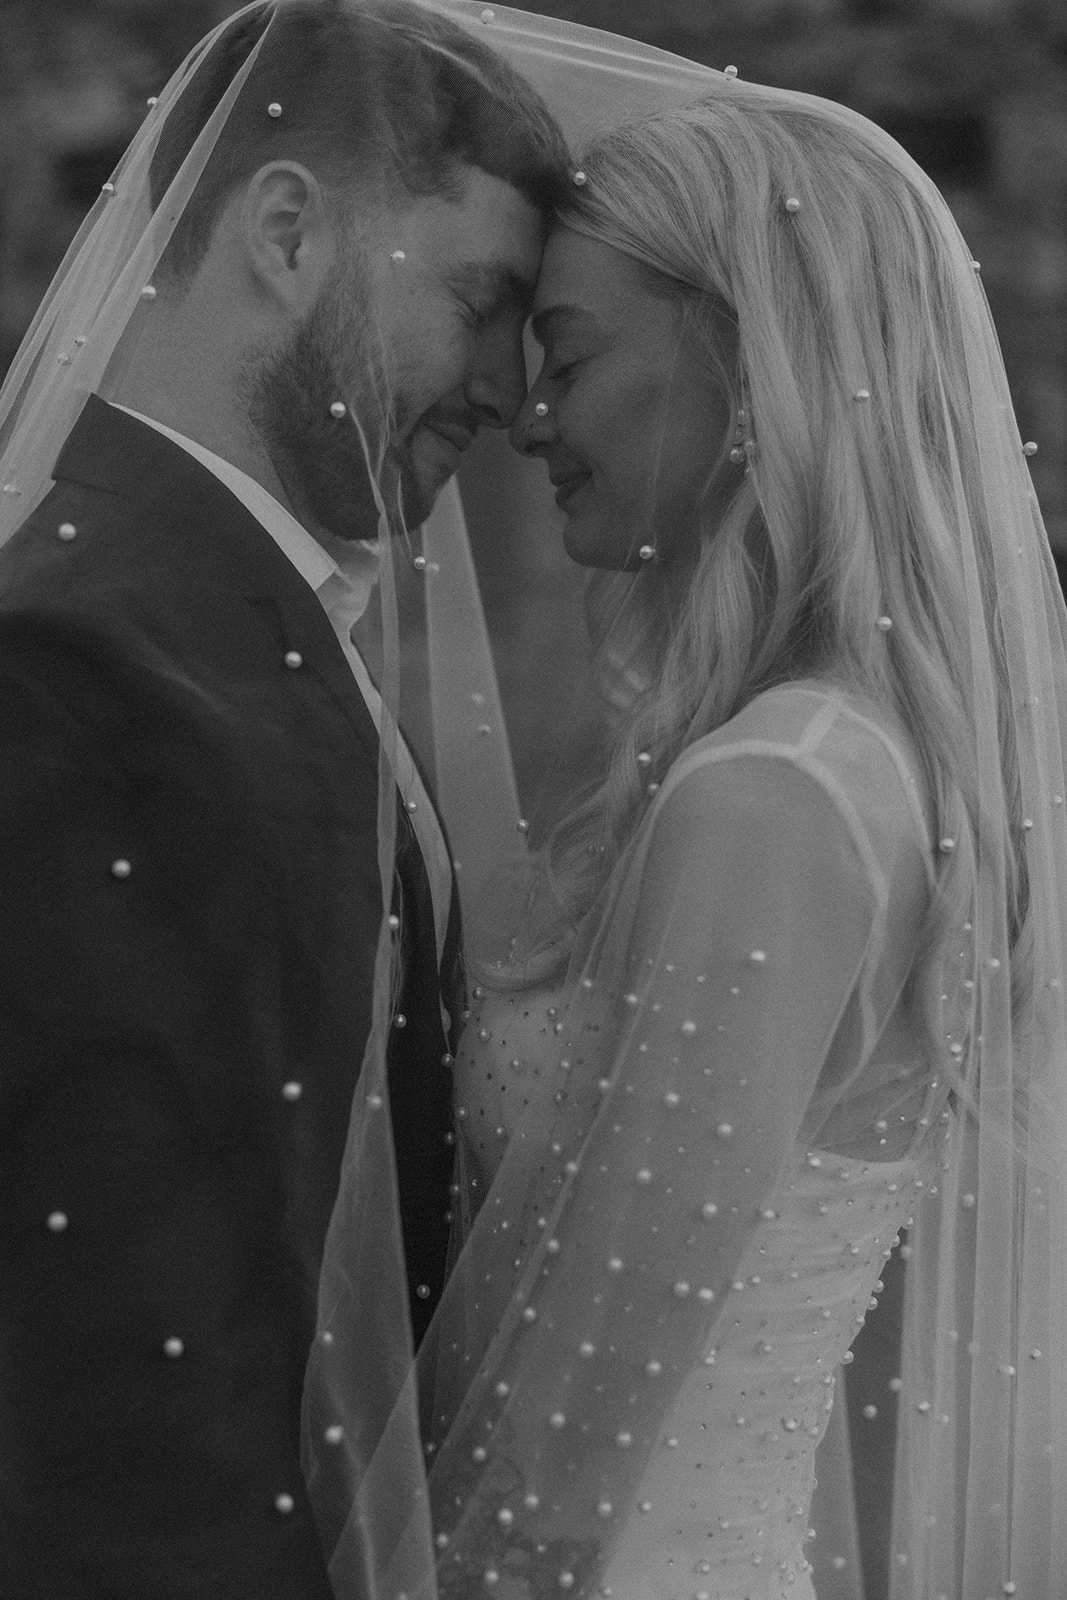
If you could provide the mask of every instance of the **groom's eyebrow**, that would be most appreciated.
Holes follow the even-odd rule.
[[[499,262],[472,261],[459,264],[449,276],[453,288],[488,298],[496,308],[515,303],[525,312],[531,303],[535,284],[506,264]]]

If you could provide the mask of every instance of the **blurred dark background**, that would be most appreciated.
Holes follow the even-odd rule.
[[[998,326],[1022,434],[1040,445],[1030,465],[1062,576],[1067,569],[1067,0],[541,0],[529,0],[526,9],[607,28],[717,67],[735,63],[741,76],[823,95],[852,105],[890,130],[941,186],[977,259]],[[195,40],[238,6],[230,0],[0,0],[0,373],[5,369],[73,234],[155,94]],[[509,723],[527,757],[518,775],[525,800],[573,776],[587,746],[580,722],[560,708],[559,683],[582,673],[580,592],[550,524],[541,540],[509,540],[509,504],[483,472],[502,442],[477,445],[483,479],[469,483],[468,510],[482,567],[490,631],[507,645],[500,662]],[[882,1600],[889,1553],[884,1517],[891,1459],[899,1261],[887,1265],[883,1309],[860,1337],[850,1378],[850,1406],[866,1532],[870,1600]]]

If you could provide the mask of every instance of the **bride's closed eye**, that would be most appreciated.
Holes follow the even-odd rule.
[[[543,342],[543,357],[540,378],[550,382],[559,382],[566,379],[589,360],[591,352],[573,339],[554,339],[550,334]]]
[[[547,381],[558,383],[565,380],[584,364],[584,357],[574,357],[568,360],[553,362],[546,361],[541,376]]]

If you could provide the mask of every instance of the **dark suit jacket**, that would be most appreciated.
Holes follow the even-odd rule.
[[[60,457],[54,489],[0,555],[0,1597],[8,1600],[320,1600],[330,1592],[299,1469],[299,1405],[322,1251],[367,1030],[381,898],[377,857],[377,736],[331,627],[315,596],[259,524],[212,475],[161,434],[91,398]],[[389,1066],[409,1274],[417,1330],[431,1314],[443,1280],[450,1176],[449,1084],[429,886],[418,846],[401,810],[395,898],[402,915],[403,980]]]

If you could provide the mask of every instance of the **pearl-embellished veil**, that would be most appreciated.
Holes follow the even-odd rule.
[[[896,976],[926,986],[940,1018],[944,1059],[896,1090],[865,1070],[843,1081],[818,1070],[775,1106],[735,1093],[707,1159],[728,1173],[734,1127],[777,1118],[775,1138],[833,1149],[862,1142],[864,1108],[902,1098],[901,1134],[887,1157],[914,1156],[933,1174],[910,1231],[892,1543],[891,1600],[983,1600],[997,1594],[1056,1600],[1067,1572],[1067,788],[1067,621],[979,276],[943,200],[891,139],[842,108],[818,102],[828,127],[861,128],[878,156],[906,175],[925,212],[964,376],[945,377],[938,414],[925,419],[954,490],[952,562],[968,601],[956,635],[979,808],[975,826],[952,840],[958,872],[970,876],[969,913],[920,968]],[[637,984],[631,966],[642,874],[649,868],[652,834],[639,826],[576,934],[559,1008],[556,1107],[539,1150],[514,1140],[476,1217],[464,1216],[463,1171],[457,1171],[456,1267],[417,1360],[411,1343],[385,1064],[393,988],[393,930],[383,916],[377,953],[375,1006],[320,1283],[319,1324],[304,1385],[304,1464],[339,1600],[537,1600],[561,1592],[594,1597],[652,1448],[664,1390],[695,1356],[723,1290],[675,1276],[657,1319],[656,1384],[625,1335],[641,1290],[622,1268],[629,1228],[645,1227],[656,1188],[639,1147],[675,1140],[676,1076],[716,1014],[693,1012],[676,979],[676,952],[704,936],[680,897]],[[421,532],[405,528],[389,459],[390,373],[379,349],[359,393],[339,396],[339,427],[357,427],[378,498],[381,582],[365,630],[383,700],[378,861],[387,908],[394,874],[399,719],[423,757],[448,831],[472,950],[481,955],[486,886],[509,865],[526,870],[522,811],[459,489],[447,488]],[[155,206],[149,198],[154,156],[198,68],[234,27],[231,18],[199,45],[161,94],[76,239],[0,393],[0,539],[10,536],[47,491],[55,458],[89,393],[119,393],[123,367],[153,311],[153,276],[248,82],[262,83],[273,43],[269,23],[241,54],[202,130]],[[592,29],[468,0],[416,0],[503,57],[545,100],[595,184],[597,135],[665,107],[742,94],[751,105],[805,102]],[[704,912],[740,951],[755,984],[771,969],[755,913],[786,916],[787,888],[770,881],[762,906],[725,900]],[[779,1171],[771,1157],[734,1174],[733,1204],[756,1218]],[[552,510],[525,470],[502,503],[532,531],[552,529]],[[830,915],[812,934],[812,973],[832,978],[841,932]],[[856,1563],[844,1574],[818,1568],[818,1600],[864,1600]],[[1026,917],[1011,925],[1009,836],[1025,858]],[[613,1389],[597,1350],[616,1336],[634,1380]],[[821,1446],[820,1477],[841,1466],[841,1427]],[[635,1051],[652,1081],[633,1120]],[[596,1337],[577,1313],[586,1288],[597,1298]],[[751,1592],[778,1600],[769,1571]],[[841,1539],[852,1507],[831,1507]],[[940,351],[945,330],[930,325],[930,349]]]
[[[970,838],[937,815],[938,866],[950,858],[973,877],[969,911],[929,965],[910,974],[939,1008],[945,1063],[903,1118],[928,1177],[910,1223],[888,1584],[892,1600],[982,1600],[994,1593],[1055,1597],[1067,1567],[1062,1443],[1067,1434],[1067,1268],[1067,1022],[1065,1018],[1067,621],[1035,496],[977,266],[937,190],[891,139],[844,108],[817,103],[827,125],[855,129],[912,186],[935,242],[940,304],[949,310],[964,385],[944,376],[935,433],[944,439],[957,542],[951,556],[967,599],[958,666],[968,711],[979,815]],[[596,1596],[612,1544],[614,1508],[633,1504],[641,1473],[641,1378],[614,1395],[629,1415],[602,1413],[588,1315],[578,1311],[579,1286],[598,1302],[600,1338],[624,1324],[633,1302],[607,1258],[591,1263],[579,1218],[611,1212],[620,1259],[640,1217],[633,1172],[612,1145],[611,1127],[625,1126],[628,1052],[657,1037],[651,1010],[672,1005],[668,939],[628,1018],[625,1011],[636,889],[649,836],[639,830],[579,934],[564,984],[556,1121],[544,1134],[548,1179],[514,1139],[483,1204],[420,1358],[424,1404],[438,1400],[423,1542],[435,1541],[438,1592],[464,1594],[472,1581],[508,1596],[572,1591]],[[572,27],[497,9],[495,38],[561,117],[581,167],[598,132],[663,105],[743,94],[747,104],[803,104],[808,98],[746,84]],[[836,1422],[820,1449],[814,1556],[818,1600],[863,1600],[856,1546],[864,1531],[845,1502],[847,1441],[840,1396]],[[874,1114],[864,1079],[817,1087],[794,1115],[811,1144]],[[1021,929],[1010,924],[1008,834],[1024,848],[1028,907]],[[403,1542],[381,1594],[434,1592]],[[448,739],[443,751],[464,749],[455,791],[469,800],[476,731],[467,745]],[[595,1104],[573,1082],[584,1048],[597,1058]],[[772,1573],[753,1573],[751,1594],[777,1596]],[[607,1437],[606,1451],[575,1445],[573,1430]],[[467,907],[470,946],[483,931],[474,894]],[[642,1137],[654,1139],[666,1108],[649,1109]],[[931,348],[950,348],[945,328],[930,326]],[[514,835],[499,831],[499,856],[515,855]],[[438,691],[454,674],[440,663],[432,671]],[[738,916],[728,897],[707,915]]]

